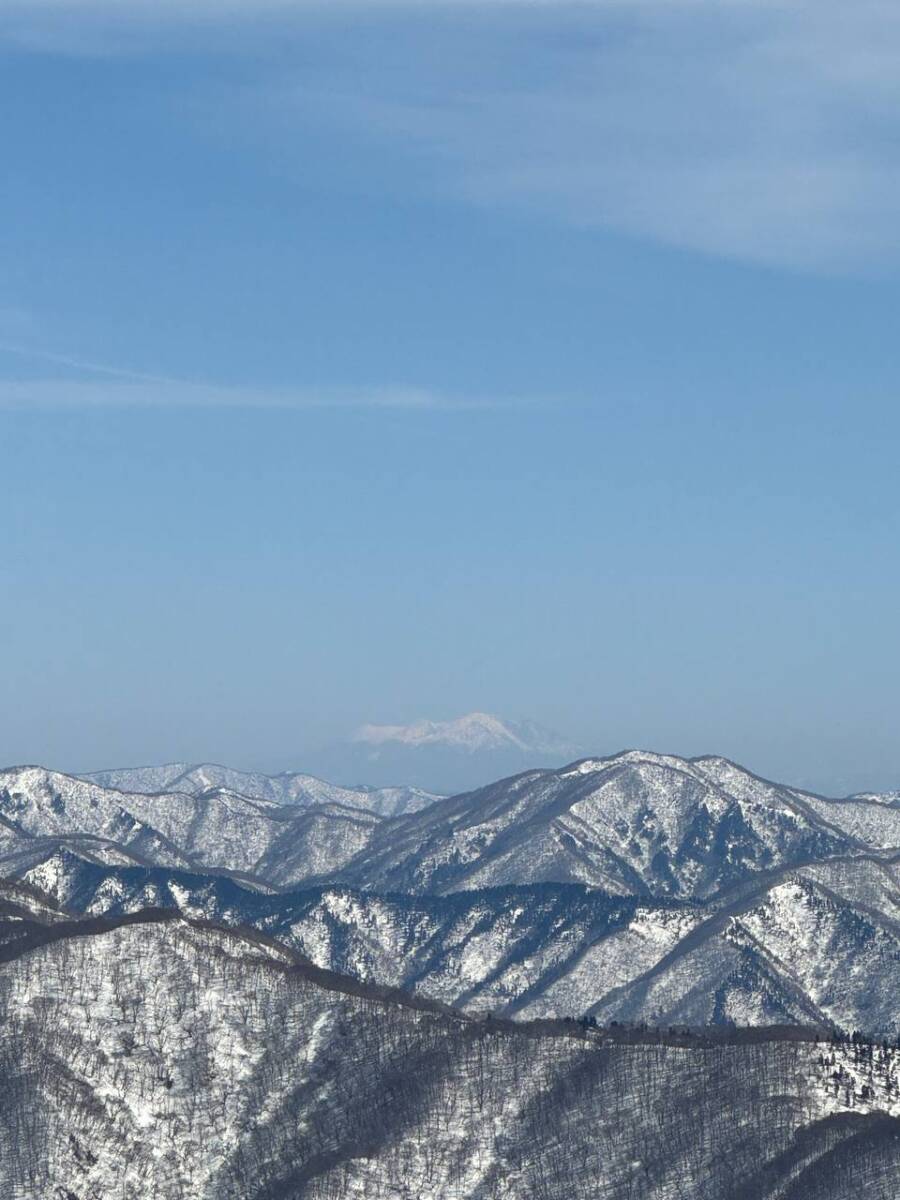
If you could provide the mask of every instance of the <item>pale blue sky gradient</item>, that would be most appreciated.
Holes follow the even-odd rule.
[[[138,6],[38,0],[0,15],[0,120],[4,164],[0,232],[0,450],[2,454],[0,760],[82,769],[184,757],[281,770],[360,722],[451,716],[474,708],[537,718],[605,753],[631,744],[684,753],[723,752],[762,772],[833,791],[900,786],[897,687],[900,512],[897,315],[900,305],[900,28],[889,7],[864,2],[851,25],[839,5],[586,4],[340,5]]]

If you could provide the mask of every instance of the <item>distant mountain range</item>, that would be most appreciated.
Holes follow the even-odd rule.
[[[116,770],[81,778],[30,766],[0,770],[0,1195],[23,1198],[158,1200],[450,1200],[850,1200],[897,1200],[900,1162],[900,801],[897,792],[830,799],[765,780],[725,759],[628,752],[523,772],[446,799],[412,788],[341,787],[306,774],[261,775],[207,764]],[[366,746],[478,744],[498,732],[480,720],[461,726],[366,731]]]
[[[229,792],[282,805],[308,806],[326,804],[339,804],[368,810],[381,816],[394,816],[420,808],[436,799],[437,795],[415,787],[403,786],[376,787],[363,785],[344,787],[302,772],[285,772],[274,775],[243,771],[215,764],[170,763],[160,766],[103,770],[80,776],[86,781],[125,792],[146,794],[176,792],[196,796],[213,792]]]
[[[486,713],[474,712],[452,720],[440,721],[421,719],[407,725],[366,724],[347,740],[312,758],[315,771],[346,784],[365,783],[381,785],[403,783],[446,795],[476,788],[502,776],[534,767],[561,765],[583,754],[583,748],[531,721],[512,721]]]
[[[783,1021],[900,1034],[895,998],[900,985],[900,806],[896,793],[831,800],[767,781],[720,757],[686,758],[631,751],[551,769],[533,769],[457,797],[437,798],[408,789],[343,789],[305,775],[249,775],[219,767],[182,765],[102,773],[87,780],[32,767],[0,771],[0,875],[16,877],[68,911],[117,916],[156,907],[265,933],[319,965],[376,984],[389,984],[469,1009],[524,1016],[596,1016],[601,1020],[757,1024]]]
[[[106,773],[119,781],[153,786],[168,773],[178,790],[130,792],[35,766],[0,770],[0,874],[18,875],[62,847],[93,861],[123,865],[137,864],[216,871],[259,878],[277,885],[289,885],[333,871],[366,845],[383,812],[392,813],[428,803],[435,798],[413,789],[341,789],[307,776],[247,776],[219,767],[191,767],[177,773],[175,766]],[[245,795],[225,787],[206,785],[217,776],[258,788],[264,795]],[[287,803],[266,797],[279,790],[292,799]]]
[[[348,803],[371,808],[387,816],[420,808],[419,799],[466,791],[529,768],[562,765],[584,753],[579,745],[531,721],[511,721],[489,714],[476,712],[448,721],[419,720],[407,725],[364,724],[347,739],[307,756],[314,773],[291,772],[269,775],[207,763],[172,763],[161,766],[99,770],[82,776],[87,780],[128,792],[186,791],[192,793],[219,788],[284,804]],[[367,793],[371,799],[360,804],[360,793]]]

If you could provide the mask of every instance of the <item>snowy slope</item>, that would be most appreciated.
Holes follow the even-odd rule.
[[[465,1018],[378,995],[312,969],[270,946],[204,926],[147,916],[120,925],[88,924],[0,962],[0,1082],[4,1103],[0,1134],[0,1194],[15,1200],[62,1196],[70,1200],[328,1200],[536,1200],[718,1200],[735,1197],[847,1200],[851,1180],[864,1178],[866,1200],[894,1200],[900,1178],[897,1053],[866,1046],[819,1044],[798,1036],[721,1043],[692,1037],[633,1039],[563,1028],[519,1028]]]
[[[877,803],[838,804],[767,783],[723,760],[688,760],[631,750],[607,759],[588,759],[557,771],[531,771],[474,792],[442,801],[381,829],[341,876],[346,883],[374,889],[437,893],[514,883],[553,881],[579,882],[624,894],[705,897],[775,868],[842,855],[900,848],[900,812]]]
[[[369,982],[403,987],[448,1003],[463,1004],[477,1011],[506,1011],[529,995],[537,1000],[549,983],[567,972],[585,948],[625,927],[647,921],[646,910],[634,921],[639,902],[567,886],[552,885],[461,894],[450,897],[385,897],[333,888],[281,893],[255,893],[233,880],[158,869],[111,869],[83,862],[76,855],[54,855],[27,873],[26,881],[53,896],[65,908],[97,915],[132,913],[147,907],[177,908],[187,916],[255,928],[303,953],[318,965]],[[582,994],[549,1015],[581,1015],[598,996],[596,977]],[[652,912],[663,923],[670,914],[664,906]],[[687,913],[680,922],[694,925],[701,917]],[[671,913],[672,925],[679,925],[679,908]]]
[[[177,865],[203,862],[208,866],[249,871],[287,821],[279,806],[219,790],[190,797],[183,793],[129,794],[33,766],[0,771],[0,816],[18,837],[70,837],[84,835],[102,838],[147,861]]]
[[[529,1017],[597,1015],[605,1020],[761,1024],[777,1020],[900,1033],[893,999],[900,988],[900,857],[893,832],[898,813],[888,797],[831,801],[760,779],[722,758],[685,759],[633,751],[552,771],[535,770],[392,820],[337,803],[297,807],[218,788],[195,792],[129,793],[31,767],[0,772],[0,873],[25,879],[74,911],[117,914],[157,906],[263,931],[325,967],[467,1007]]]
[[[876,849],[900,846],[900,810],[895,801],[896,793],[876,794],[861,794],[844,799],[827,798],[771,783],[756,776],[726,759],[709,756],[693,760],[691,765],[731,794],[746,800],[767,798],[774,804],[784,797],[826,826],[851,836]]]
[[[304,773],[290,772],[273,775],[243,771],[215,764],[170,764],[160,767],[126,768],[94,772],[81,777],[101,786],[133,793],[150,793],[164,791],[194,794],[220,789],[281,805],[315,806],[335,804],[364,809],[380,816],[393,816],[418,810],[439,797],[433,794],[413,787],[393,786],[378,788],[362,786],[343,787]]]
[[[900,989],[900,926],[892,915],[894,899],[883,893],[892,911],[873,910],[869,894],[858,900],[860,863],[854,861],[781,874],[733,898],[704,904],[617,897],[571,885],[530,885],[451,894],[445,897],[385,896],[335,887],[283,893],[249,890],[233,880],[157,869],[103,867],[66,854],[52,856],[26,874],[27,882],[49,893],[64,907],[93,914],[119,915],[151,907],[176,908],[187,916],[252,927],[303,953],[318,965],[369,982],[396,986],[473,1011],[528,1017],[598,1016],[604,1020],[754,1025],[788,1022],[896,1036],[900,1031],[896,997]]]
[[[334,871],[360,850],[380,819],[374,814],[337,805],[305,809],[247,797],[220,787],[200,792],[127,793],[35,766],[0,771],[0,874],[18,875],[54,848],[69,848],[96,860],[268,875],[280,883],[295,883],[311,875]]]
[[[17,843],[30,838],[62,838],[88,836],[119,847],[133,857],[174,865],[184,865],[186,857],[158,826],[146,819],[146,798],[127,797],[78,779],[38,767],[20,767],[0,771],[0,856],[15,849]]]
[[[764,890],[749,904],[726,906],[697,927],[655,962],[629,973],[631,977],[602,997],[588,1010],[601,1021],[610,1019],[695,1024],[730,1022],[740,1025],[790,1023],[867,1030],[894,1037],[900,1032],[900,1013],[895,1002],[900,982],[900,928],[893,920],[842,901],[801,873]],[[597,969],[589,954],[581,970]]]
[[[254,865],[254,874],[275,885],[285,887],[316,877],[329,877],[335,874],[365,848],[382,820],[372,812],[333,803],[303,809],[290,821]]]
[[[112,788],[131,793],[149,793],[170,790],[179,790],[174,786],[178,780],[192,769],[191,764],[183,763],[170,763],[160,765],[130,768],[103,770],[84,774],[81,778],[105,788]]]

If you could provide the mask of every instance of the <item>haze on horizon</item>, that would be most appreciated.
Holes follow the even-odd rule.
[[[272,771],[298,768],[361,725],[450,719],[475,710],[538,721],[599,755],[635,746],[680,755],[723,754],[768,777],[832,793],[900,787],[897,687],[900,589],[898,180],[900,21],[882,2],[780,5],[491,3],[293,5],[12,0],[0,16],[4,166],[0,316],[1,565],[0,764],[31,762],[73,771],[187,759]]]

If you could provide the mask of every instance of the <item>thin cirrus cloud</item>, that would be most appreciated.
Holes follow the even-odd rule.
[[[490,400],[451,398],[422,389],[384,386],[367,389],[284,389],[273,391],[262,389],[224,387],[169,381],[162,383],[131,381],[75,381],[51,379],[0,380],[0,409],[53,410],[104,408],[293,409],[334,408],[357,409],[460,410],[495,406]]]
[[[341,409],[466,410],[508,406],[512,401],[485,397],[455,397],[424,388],[396,385],[373,386],[366,388],[261,388],[222,386],[133,371],[126,368],[8,343],[0,343],[0,353],[44,362],[78,373],[79,378],[34,377],[0,379],[0,408],[8,410],[64,410],[97,408],[296,409]]]
[[[897,270],[900,253],[900,12],[868,2],[849,8],[832,3],[710,5],[675,1],[667,4],[599,5],[590,13],[532,20],[512,52],[472,55],[463,37],[451,42],[443,56],[427,56],[424,69],[386,72],[372,57],[353,57],[318,89],[309,81],[268,83],[274,109],[295,104],[298,114],[310,110],[430,165],[424,176],[467,203],[529,212],[588,228],[602,228],[695,251],[782,267],[841,272]],[[506,20],[494,23],[494,32],[507,28]]]
[[[282,139],[285,158],[292,150],[292,126],[313,119],[336,138],[369,139],[384,149],[384,179],[359,178],[361,188],[437,190],[461,203],[615,232],[716,256],[802,270],[848,272],[897,271],[900,252],[900,10],[882,0],[720,0],[332,0],[328,6],[316,0],[158,0],[121,5],[117,0],[14,0],[6,9],[7,27],[36,45],[114,31],[177,31],[193,19],[222,28],[231,54],[253,56],[256,85],[235,87],[234,113],[271,123],[260,137]],[[307,54],[292,68],[280,39],[304,31],[311,12],[322,55],[316,66]],[[329,13],[360,12],[360,36],[344,17],[327,37]],[[280,52],[267,58],[264,45],[274,37]],[[212,54],[227,43],[209,39]]]

